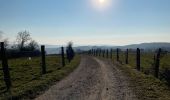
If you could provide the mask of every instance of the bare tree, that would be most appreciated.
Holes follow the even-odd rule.
[[[30,33],[29,32],[25,30],[25,31],[18,32],[17,38],[16,42],[17,40],[19,50],[23,50],[26,43],[30,40],[31,40]]]
[[[36,48],[40,48],[39,47],[38,43],[34,40],[31,40],[29,44],[28,43],[28,48],[32,51],[38,49]]]
[[[9,44],[8,38],[3,38],[3,36],[4,32],[0,30],[0,42],[4,42],[5,49],[6,48],[7,48]]]
[[[9,45],[8,37],[7,39],[6,37],[3,41],[4,42],[4,46],[6,49]]]

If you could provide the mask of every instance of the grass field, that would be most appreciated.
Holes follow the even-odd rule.
[[[151,75],[154,75],[154,53],[150,52],[141,52],[141,71],[146,74],[149,75],[147,74]],[[160,62],[160,73],[159,71],[160,77],[159,77],[162,81],[166,80],[164,78],[164,76],[162,76],[165,72],[165,70],[170,70],[170,62],[169,64],[170,58],[170,53],[167,53],[167,54],[161,57]],[[128,59],[129,57],[129,64],[128,64],[131,68],[135,69],[136,67],[136,54],[135,52],[131,53],[133,52],[129,52]],[[120,58],[120,62],[124,64],[125,64],[125,52],[121,51],[119,56]],[[114,51],[113,55],[113,59],[116,60],[116,54]]]
[[[80,56],[76,56],[71,63],[68,63],[68,61],[66,61],[66,66],[64,67],[62,67],[61,62],[61,57],[59,56],[47,56],[46,59],[47,70],[47,74],[43,75],[41,73],[41,58],[39,57],[33,57],[32,60],[28,60],[28,58],[22,58],[12,59],[8,61],[9,65],[11,78],[12,84],[11,93],[8,93],[6,90],[5,84],[3,80],[3,74],[1,69],[0,72],[0,99],[3,99],[11,97],[14,98],[22,98],[33,97],[41,91],[46,89],[52,83],[60,80],[65,76],[69,74],[75,67],[77,67],[80,61]]]
[[[159,79],[155,78],[154,75],[154,64],[153,66],[154,60],[154,53],[148,52],[147,53],[141,52],[141,72],[138,72],[136,69],[136,53],[129,52],[129,64],[125,64],[125,52],[121,51],[119,57],[120,63],[114,62],[115,64],[119,66],[119,67],[125,74],[127,76],[130,78],[131,88],[132,86],[134,90],[140,100],[170,100],[170,89],[169,84],[170,86],[170,80],[169,78],[167,79],[164,77],[163,76],[165,73],[165,70],[170,70],[170,62],[169,64],[170,58],[170,53],[168,53],[160,58],[160,66]],[[113,61],[116,61],[116,52],[114,52],[113,55]],[[170,78],[170,73],[165,74]]]
[[[119,69],[129,78],[130,82],[130,86],[136,94],[138,99],[141,100],[170,100],[170,87],[166,84],[168,80],[164,81],[166,80],[163,78],[161,80],[161,73],[162,75],[165,71],[165,69],[169,69],[170,71],[170,62],[169,64],[170,59],[170,55],[169,53],[160,58],[160,74],[159,79],[154,77],[153,72],[154,53],[148,52],[147,53],[141,52],[141,71],[137,71],[136,68],[136,53],[134,52],[129,52],[129,64],[125,64],[125,52],[121,51],[119,57],[119,62],[116,61],[116,56],[117,58],[116,52],[113,52],[112,55],[113,63],[118,66]],[[105,57],[106,59],[106,55],[105,53]],[[170,74],[168,74],[169,75],[170,77]],[[109,56],[110,58],[110,55]]]
[[[128,77],[130,78],[130,87],[133,88],[133,92],[134,90],[139,100],[170,100],[170,87],[169,87],[163,82],[156,78],[151,75],[147,75],[142,72],[140,72],[136,70],[131,68],[131,66],[127,65],[127,66],[123,64],[123,65],[119,63],[115,62],[113,63],[118,66],[119,66],[119,67],[124,74]]]

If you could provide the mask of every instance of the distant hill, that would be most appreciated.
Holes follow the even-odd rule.
[[[162,43],[156,42],[158,43],[154,42],[156,43],[148,43],[134,44],[130,45],[122,46],[122,48],[130,48],[134,49],[137,48],[148,49],[152,49],[163,48],[170,49],[170,43]]]
[[[162,42],[156,42],[152,43],[148,43],[134,44],[122,46],[109,46],[105,45],[101,46],[78,46],[74,47],[74,50],[77,51],[81,52],[82,51],[87,51],[91,49],[95,49],[99,48],[104,49],[112,49],[110,48],[114,49],[118,48],[123,49],[128,49],[126,48],[130,49],[134,49],[139,48],[147,50],[154,50],[160,48],[162,48],[168,51],[170,51],[170,43]],[[62,46],[56,45],[47,45],[46,48],[47,54],[56,54],[60,53],[60,49],[61,51],[60,47]]]

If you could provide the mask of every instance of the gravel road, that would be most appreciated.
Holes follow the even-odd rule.
[[[93,57],[87,56],[82,56],[81,58],[81,62],[78,68],[73,71],[69,76],[57,83],[53,86],[48,89],[45,93],[34,99],[37,100],[137,100],[135,94],[132,90],[129,85],[128,78],[125,76],[123,74],[119,68],[113,64],[111,60],[101,59]]]

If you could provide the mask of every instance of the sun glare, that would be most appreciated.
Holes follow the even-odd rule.
[[[105,2],[105,0],[99,0],[99,1],[101,4]]]
[[[93,7],[96,7],[94,8],[100,11],[106,10],[107,9],[112,5],[113,1],[116,1],[114,0],[89,0],[92,1]]]

